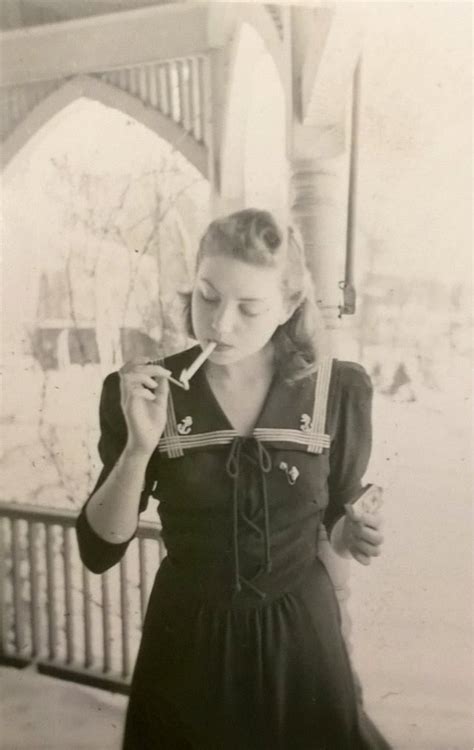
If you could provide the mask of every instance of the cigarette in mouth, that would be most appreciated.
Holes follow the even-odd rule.
[[[189,381],[214,350],[218,344],[215,342],[210,342],[196,359],[190,366],[189,368],[185,368],[181,373],[179,379],[185,387],[189,388]]]

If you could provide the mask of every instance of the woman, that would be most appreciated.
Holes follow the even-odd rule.
[[[313,294],[302,248],[291,231],[283,236],[269,213],[247,209],[211,223],[200,244],[190,310],[193,333],[200,345],[166,359],[159,365],[136,359],[105,379],[101,402],[101,435],[99,449],[105,467],[77,522],[82,561],[94,572],[102,572],[120,560],[135,532],[138,513],[145,508],[149,494],[156,492],[167,555],[158,572],[151,595],[131,689],[123,750],[351,750],[388,747],[357,704],[351,670],[340,630],[340,617],[331,581],[318,555],[318,531],[323,519],[341,554],[350,554],[366,565],[380,550],[379,516],[357,519],[345,506],[357,497],[370,454],[371,384],[362,366],[318,355]],[[185,392],[167,380],[171,372],[176,377],[211,340],[218,345]]]

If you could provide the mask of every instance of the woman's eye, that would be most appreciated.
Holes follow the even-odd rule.
[[[248,317],[256,317],[260,315],[264,312],[264,310],[246,307],[242,305],[241,310],[242,314]]]
[[[220,300],[217,299],[219,298],[212,295],[201,290],[200,293],[201,298],[206,302],[211,303],[216,303]]]

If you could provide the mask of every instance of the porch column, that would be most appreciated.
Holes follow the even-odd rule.
[[[304,241],[308,264],[314,281],[318,303],[329,328],[334,329],[338,324],[339,306],[342,302],[342,294],[338,283],[344,279],[344,270],[347,218],[348,159],[345,152],[327,158],[306,156],[293,158],[291,166],[292,210],[293,220],[300,230]]]

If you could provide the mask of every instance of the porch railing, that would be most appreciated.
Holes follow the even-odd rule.
[[[116,567],[99,576],[90,573],[81,563],[74,530],[77,512],[0,502],[0,659],[3,663],[36,664],[39,671],[75,681],[127,693],[134,664],[150,590],[155,573],[165,554],[159,526],[141,521],[135,539],[131,542],[126,555]]]

